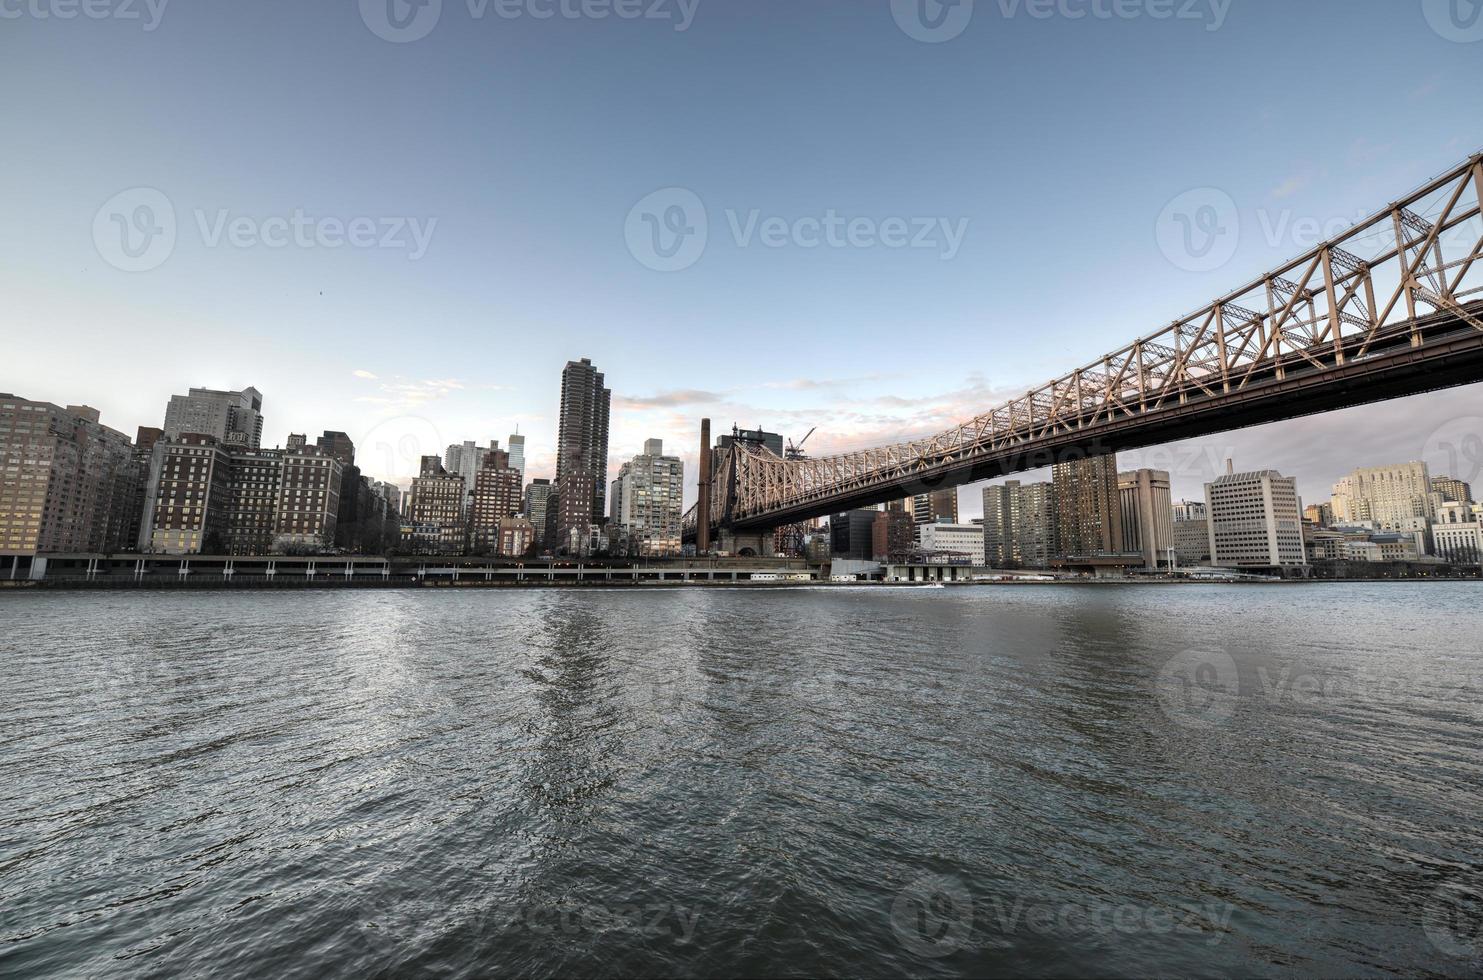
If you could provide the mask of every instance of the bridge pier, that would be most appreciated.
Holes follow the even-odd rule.
[[[759,557],[775,557],[774,534],[771,530],[743,532],[734,531],[722,526],[717,535],[717,546],[720,551],[738,556],[747,555]]]

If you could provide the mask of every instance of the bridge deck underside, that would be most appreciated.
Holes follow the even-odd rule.
[[[1083,456],[1136,449],[1436,390],[1483,381],[1483,333],[1459,315],[1440,314],[1387,328],[1364,357],[1319,370],[1298,355],[1274,364],[1239,391],[1208,396],[1196,393],[1181,403],[1130,416],[1052,433],[920,471],[912,479],[869,486],[736,519],[729,525],[738,530],[760,530],[867,506],[915,494],[1011,475]],[[1426,340],[1421,346],[1411,346],[1415,327]],[[1483,313],[1483,303],[1467,307],[1474,319]]]

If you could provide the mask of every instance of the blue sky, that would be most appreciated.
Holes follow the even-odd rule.
[[[614,388],[614,465],[655,435],[692,457],[698,417],[813,435],[810,450],[851,448],[940,429],[1153,329],[1308,247],[1295,228],[1353,221],[1482,148],[1483,32],[1438,20],[1438,0],[1137,0],[1050,4],[987,0],[945,11],[948,39],[932,43],[911,2],[646,0],[617,17],[612,0],[449,0],[419,9],[391,0],[421,38],[388,28],[386,0],[230,3],[93,0],[95,16],[66,17],[68,0],[0,0],[0,69],[11,95],[0,109],[11,177],[0,187],[1,391],[97,406],[116,428],[158,423],[169,395],[195,384],[262,389],[269,441],[332,427],[350,432],[376,476],[409,477],[417,449],[526,432],[533,476],[551,470],[560,368],[568,358],[592,357]],[[1470,389],[1208,440],[1185,455],[1294,471],[1310,499],[1349,467],[1418,458],[1434,429],[1471,415],[1479,392]],[[1238,247],[1214,269],[1170,259],[1155,230],[1165,206],[1194,187],[1227,193],[1240,217]],[[697,201],[707,223],[703,250],[663,272],[631,211],[657,191],[659,202]],[[132,218],[143,199],[158,219],[161,196],[173,215],[174,243],[130,272],[105,206]],[[1215,464],[1176,463],[1176,492],[1196,492]],[[859,233],[824,241],[830,219]]]

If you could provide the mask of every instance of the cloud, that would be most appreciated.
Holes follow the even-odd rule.
[[[1440,89],[1442,78],[1440,74],[1434,74],[1419,86],[1411,91],[1409,95],[1412,100],[1419,100],[1424,99],[1434,94]]]
[[[655,395],[645,397],[623,396],[614,396],[613,400],[617,408],[636,410],[646,410],[658,408],[668,408],[685,405],[720,403],[726,396],[722,393],[693,389],[684,389],[661,392]]]
[[[1349,161],[1352,165],[1359,166],[1371,163],[1388,154],[1394,147],[1394,142],[1380,143],[1374,142],[1367,137],[1362,136],[1355,140],[1349,149]]]
[[[377,386],[381,394],[377,396],[359,396],[354,401],[383,406],[389,411],[402,412],[415,411],[430,402],[442,399],[455,392],[463,390],[466,385],[459,379],[409,380],[396,375],[392,380],[382,382]]]
[[[802,378],[765,383],[760,386],[767,389],[804,391],[811,390],[830,390],[883,380],[884,375],[874,374],[853,378],[830,379]]]
[[[1295,195],[1307,187],[1311,182],[1311,175],[1305,174],[1289,176],[1271,192],[1271,196],[1276,199],[1284,199]]]
[[[372,372],[361,369],[357,369],[352,372],[352,375],[357,378],[370,380],[374,380],[378,378],[378,376]]]

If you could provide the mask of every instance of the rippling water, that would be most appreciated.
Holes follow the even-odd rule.
[[[1483,861],[1483,623],[1476,585],[1333,584],[1309,586],[707,589],[229,593],[30,593],[0,596],[0,974],[118,976],[759,974],[952,975],[1190,974],[1463,975],[1480,971],[1477,893]]]

